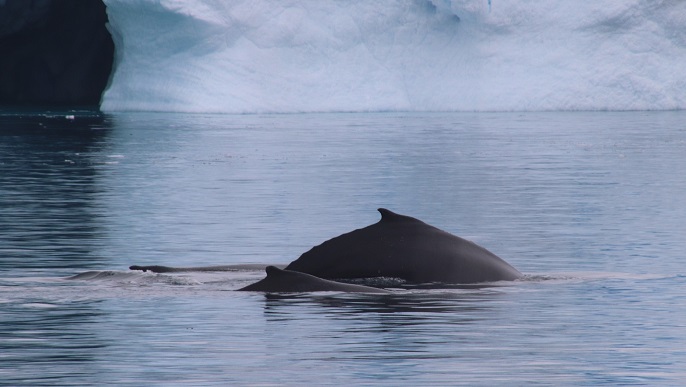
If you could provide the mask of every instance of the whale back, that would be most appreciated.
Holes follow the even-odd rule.
[[[384,208],[380,209],[381,219],[375,224],[340,235],[314,247],[289,264],[286,269],[310,274],[321,278],[338,279],[385,277],[399,278],[414,283],[434,282],[464,284],[518,279],[523,274],[491,252],[474,243],[439,229],[413,217],[397,214]]]

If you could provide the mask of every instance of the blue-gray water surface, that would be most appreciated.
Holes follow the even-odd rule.
[[[454,113],[398,113],[255,115],[103,114],[91,112],[5,112],[0,115],[0,385],[484,385],[682,385],[686,372],[686,112]],[[262,272],[234,272],[157,274],[128,271],[129,264],[195,266],[240,263],[287,263],[323,240],[378,221],[378,206],[409,215],[485,246],[528,275],[523,280],[477,289],[395,291],[392,295],[360,295],[333,293],[267,294],[232,291],[264,276]]]

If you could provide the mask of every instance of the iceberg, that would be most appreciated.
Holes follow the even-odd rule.
[[[362,111],[527,111],[562,110],[659,110],[686,109],[686,1],[613,0],[594,2],[511,0],[389,0],[384,2],[317,0],[106,0],[109,28],[115,44],[114,70],[101,100],[102,111],[155,111],[229,113]]]

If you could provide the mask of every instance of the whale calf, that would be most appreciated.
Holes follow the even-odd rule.
[[[320,278],[304,273],[280,269],[274,266],[267,266],[265,270],[268,277],[238,290],[243,291],[278,292],[307,292],[328,291],[345,292],[382,294],[391,292],[383,289],[353,284],[342,283]]]
[[[411,283],[473,284],[475,283],[516,280],[522,276],[520,272],[505,261],[483,247],[430,225],[412,217],[398,214],[380,207],[381,219],[378,223],[332,238],[306,252],[286,267],[287,270],[296,271],[327,279],[348,279],[382,277],[399,278]]]

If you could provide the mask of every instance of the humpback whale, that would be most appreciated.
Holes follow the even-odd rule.
[[[331,291],[361,293],[372,293],[379,294],[392,292],[383,289],[359,285],[336,282],[316,277],[308,274],[287,270],[283,270],[273,266],[267,266],[266,271],[267,277],[259,281],[238,290],[243,291],[282,292],[304,292]]]
[[[287,270],[297,271],[328,279],[349,279],[379,277],[399,278],[411,283],[469,284],[498,281],[510,281],[521,277],[522,273],[488,250],[474,243],[432,226],[412,217],[398,214],[380,207],[381,219],[378,223],[340,235],[312,248],[287,266]]]
[[[343,234],[328,240],[304,253],[284,268],[271,265],[239,265],[179,268],[160,266],[131,266],[129,269],[158,272],[219,271],[252,270],[266,268],[267,278],[238,290],[277,292],[340,291],[353,292],[386,292],[378,288],[339,282],[354,281],[381,277],[399,279],[406,284],[437,288],[477,284],[500,281],[511,281],[522,277],[522,273],[493,253],[478,245],[409,216],[398,214],[384,208],[378,208],[382,218],[375,224]]]

